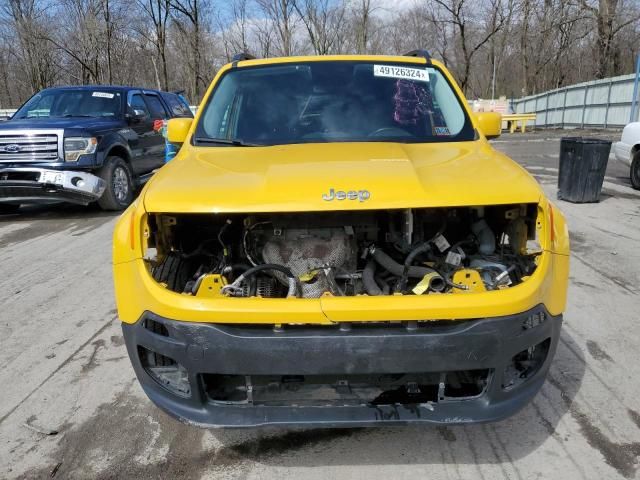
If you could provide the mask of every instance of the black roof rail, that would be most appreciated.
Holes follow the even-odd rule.
[[[252,60],[256,58],[256,57],[246,52],[242,52],[235,54],[232,58],[232,62],[237,62],[247,60]]]
[[[404,54],[403,56],[420,57],[422,57],[426,59],[428,65],[431,61],[431,56],[429,52],[427,50],[423,49],[416,49],[418,50],[413,50]]]

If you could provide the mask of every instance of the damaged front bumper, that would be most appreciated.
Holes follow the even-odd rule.
[[[28,167],[18,167],[4,168],[0,167],[0,203],[20,204],[59,201],[63,201],[85,205],[100,198],[106,187],[104,180],[88,172],[60,170]]]
[[[500,317],[458,321],[351,324],[328,326],[296,325],[278,329],[264,325],[206,324],[171,320],[146,312],[137,323],[122,325],[128,351],[138,378],[147,394],[160,408],[184,422],[205,427],[250,427],[267,425],[306,426],[372,426],[383,424],[427,423],[456,424],[494,421],[508,417],[526,405],[542,386],[560,335],[562,316],[551,316],[542,305],[527,312]]]

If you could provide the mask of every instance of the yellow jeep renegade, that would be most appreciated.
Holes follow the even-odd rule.
[[[115,229],[113,260],[117,305],[131,362],[146,394],[163,410],[185,422],[202,426],[313,425],[326,426],[360,426],[417,422],[460,423],[492,421],[509,416],[525,405],[542,386],[559,338],[566,295],[569,264],[568,234],[563,218],[528,172],[492,147],[486,139],[500,134],[500,118],[494,114],[473,115],[449,71],[422,50],[403,56],[337,56],[254,59],[243,54],[219,70],[194,118],[169,121],[168,140],[182,146],[177,156],[150,180],[135,203],[122,215]]]

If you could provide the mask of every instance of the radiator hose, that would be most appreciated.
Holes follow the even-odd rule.
[[[383,251],[377,248],[373,250],[373,259],[382,267],[394,275],[403,278],[424,278],[427,274],[437,273],[431,278],[429,289],[435,291],[443,291],[446,286],[446,282],[442,276],[435,270],[427,267],[415,266],[409,265],[416,256],[429,250],[430,246],[426,243],[413,250],[407,258],[404,266],[394,260]],[[363,274],[363,281],[366,290],[369,295],[382,295],[382,291],[375,281],[375,267],[370,261],[365,267]],[[397,290],[402,292],[406,286],[406,279],[403,286]]]
[[[412,249],[405,259],[401,277],[400,281],[398,282],[398,286],[397,290],[401,292],[405,290],[408,281],[409,275],[409,270],[413,262],[418,255],[425,253],[431,250],[430,242],[425,242]]]
[[[394,260],[381,249],[377,248],[373,250],[373,257],[376,262],[386,270],[396,276],[402,276],[404,270],[404,266]],[[410,266],[408,269],[408,276],[412,278],[421,278],[434,270],[426,267],[414,266]]]
[[[244,280],[258,272],[266,270],[275,270],[280,272],[287,276],[288,288],[287,298],[297,296],[297,280],[289,268],[276,264],[261,264],[248,269],[244,272],[232,283],[221,288],[222,294],[228,294],[232,296],[242,296],[243,290],[241,284]]]
[[[362,280],[366,291],[368,295],[375,296],[382,295],[383,292],[375,280],[375,273],[376,265],[375,261],[371,259],[367,263],[363,271],[362,276]]]

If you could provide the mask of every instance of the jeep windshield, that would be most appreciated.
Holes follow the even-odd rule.
[[[121,116],[122,108],[122,101],[121,92],[105,89],[55,89],[45,90],[35,95],[13,115],[13,119],[38,118],[92,117],[100,117],[115,118]]]
[[[369,142],[374,141],[412,143],[462,141],[474,140],[475,134],[472,125],[453,88],[439,69],[433,66],[414,64],[343,61],[321,61],[250,67],[234,68],[225,73],[215,88],[206,105],[197,128],[194,143],[205,146],[246,146],[325,142]]]

